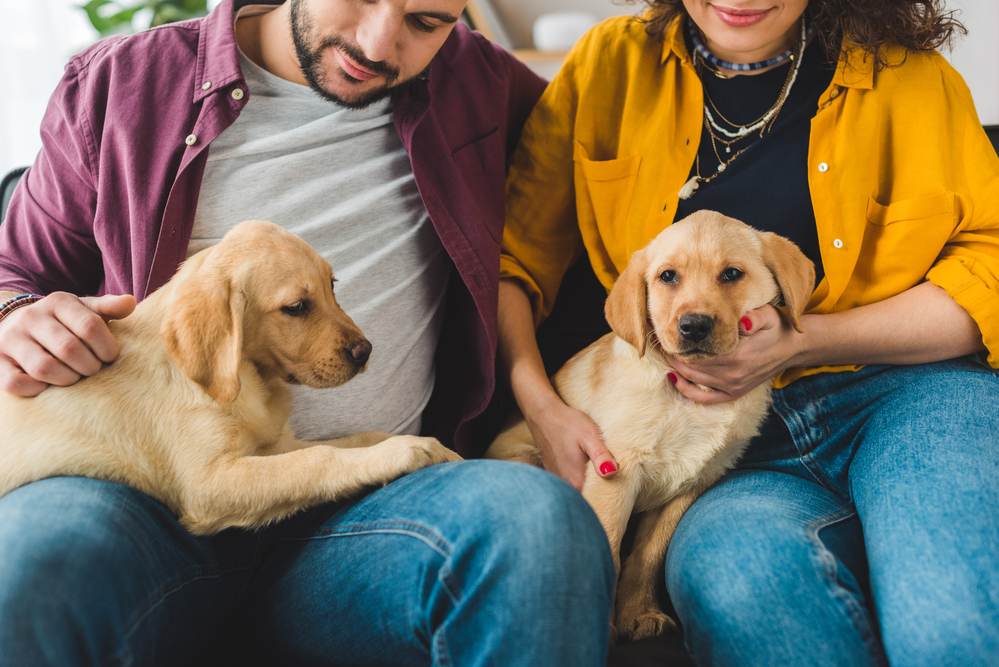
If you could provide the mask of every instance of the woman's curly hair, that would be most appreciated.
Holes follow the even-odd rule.
[[[816,32],[831,60],[840,58],[841,47],[864,50],[866,58],[873,58],[878,71],[889,66],[881,46],[894,42],[910,51],[928,51],[951,45],[957,34],[966,34],[967,30],[954,16],[954,11],[945,9],[943,0],[810,0],[806,13],[814,24]],[[668,24],[678,15],[687,15],[681,0],[641,0],[651,9],[642,19],[647,22],[646,30],[650,35],[661,39]]]

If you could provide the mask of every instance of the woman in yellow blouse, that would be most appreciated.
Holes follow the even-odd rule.
[[[531,115],[509,173],[500,290],[500,362],[550,469],[580,489],[586,464],[608,478],[617,467],[590,419],[562,403],[546,378],[533,330],[551,310],[564,272],[584,252],[608,290],[631,256],[668,225],[698,209],[713,209],[793,239],[817,265],[817,283],[799,336],[769,306],[749,313],[747,336],[734,356],[696,365],[675,359],[676,385],[663,387],[702,404],[730,400],[778,374],[772,414],[737,468],[697,501],[682,520],[668,551],[665,576],[692,655],[699,664],[983,665],[999,653],[999,426],[999,337],[999,160],[984,134],[965,83],[935,50],[962,29],[936,0],[646,0],[650,10],[639,20],[623,17],[602,23],[579,42]]]

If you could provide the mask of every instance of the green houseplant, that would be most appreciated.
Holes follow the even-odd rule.
[[[152,14],[149,25],[142,28],[155,26],[201,16],[207,15],[207,0],[147,0],[131,4],[109,0],[91,0],[80,7],[86,12],[91,23],[102,36],[119,33],[133,32],[133,17],[141,10],[151,10]]]

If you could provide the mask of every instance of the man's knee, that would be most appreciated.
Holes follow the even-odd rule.
[[[80,478],[58,478],[29,484],[0,499],[0,644],[5,647],[1,665],[7,660],[36,660],[34,651],[44,649],[49,656],[64,649],[84,654],[94,651],[92,625],[104,615],[102,607],[124,583],[127,558],[122,542],[128,536],[116,528],[123,520],[121,494],[132,492],[117,485]]]

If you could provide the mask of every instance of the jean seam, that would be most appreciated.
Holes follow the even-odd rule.
[[[880,654],[874,645],[876,637],[867,615],[867,609],[858,603],[854,596],[845,590],[838,580],[838,567],[834,555],[827,549],[819,536],[819,532],[824,528],[856,515],[856,508],[848,507],[814,520],[807,525],[806,532],[810,541],[819,557],[831,594],[842,603],[854,627],[858,632],[870,655],[878,661]]]
[[[449,652],[446,639],[444,636],[444,628],[442,627],[435,633],[434,642],[436,648],[437,658],[437,664],[448,667],[453,665]]]
[[[123,634],[123,648],[106,664],[110,666],[128,665],[132,664],[132,655],[130,645],[132,635],[145,618],[168,597],[194,581],[217,578],[222,575],[253,569],[253,562],[245,566],[230,568],[194,568],[187,570],[165,582],[155,591],[147,597],[146,602],[133,616],[133,620],[129,622]]]
[[[378,522],[366,524],[352,524],[323,529],[307,536],[285,537],[278,541],[305,541],[318,539],[341,538],[363,535],[380,534],[396,534],[414,538],[424,543],[441,556],[444,560],[437,578],[454,606],[458,606],[463,596],[460,585],[455,578],[451,567],[452,549],[447,540],[430,528],[419,523],[395,521],[396,522]]]
[[[814,462],[814,453],[821,443],[814,440],[806,428],[799,409],[790,407],[781,392],[774,392],[773,403],[774,411],[784,422],[787,427],[798,452],[798,459],[804,468],[820,486],[840,497],[841,495],[834,484],[825,473],[820,465]],[[819,406],[823,397],[814,394],[809,386],[801,389],[806,405]],[[807,445],[804,454],[798,442]]]

